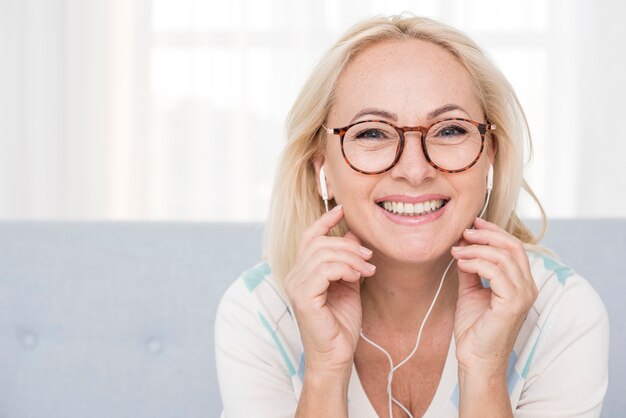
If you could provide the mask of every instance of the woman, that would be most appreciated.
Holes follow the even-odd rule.
[[[428,19],[397,17],[368,19],[352,28],[320,61],[291,110],[287,126],[288,141],[277,176],[266,234],[266,261],[243,274],[223,295],[216,322],[216,345],[218,376],[226,417],[331,417],[469,416],[492,417],[599,416],[608,380],[608,318],[601,300],[586,281],[548,255],[514,212],[521,187],[534,196],[522,179],[522,141],[529,140],[525,118],[511,85],[474,43],[458,31]]]

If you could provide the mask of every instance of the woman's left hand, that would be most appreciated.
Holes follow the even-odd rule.
[[[459,286],[454,329],[456,345],[456,353],[460,369],[465,370],[493,371],[495,373],[506,373],[509,357],[520,329],[529,310],[537,297],[538,291],[531,273],[529,262],[522,242],[493,223],[477,218],[474,223],[476,229],[465,229],[459,247],[453,247],[452,254],[457,260]],[[484,288],[481,281],[481,277],[489,281],[490,287]]]

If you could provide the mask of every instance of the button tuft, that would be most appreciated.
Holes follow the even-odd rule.
[[[163,348],[163,344],[161,340],[158,338],[152,338],[148,340],[147,344],[149,351],[156,354],[162,352]]]
[[[22,338],[22,342],[25,347],[30,349],[34,348],[37,344],[37,337],[35,334],[31,333],[25,333]]]

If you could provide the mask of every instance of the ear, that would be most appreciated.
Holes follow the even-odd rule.
[[[489,140],[487,143],[487,155],[489,159],[491,164],[494,165],[495,163],[495,157],[497,153],[497,145],[498,143],[496,134],[492,133],[491,132]]]
[[[333,199],[333,195],[331,186],[331,182],[329,180],[329,168],[324,165],[325,160],[323,156],[315,156],[312,161],[315,171],[316,177],[315,175],[316,181],[316,189],[320,197],[322,197],[322,194],[320,182],[320,175],[321,167],[324,166],[324,172],[326,179],[326,183],[328,194],[329,199]]]

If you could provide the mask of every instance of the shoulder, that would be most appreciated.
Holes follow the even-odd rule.
[[[578,358],[583,362],[583,356],[593,355],[598,361],[608,355],[609,331],[609,319],[604,303],[589,281],[582,277],[572,268],[550,255],[539,252],[527,252],[533,276],[539,291],[538,296],[527,316],[515,348],[525,359],[521,372],[524,378],[542,373],[559,357],[568,361]],[[602,365],[606,362],[602,360],[598,364]]]
[[[216,370],[226,416],[256,416],[272,414],[276,416],[290,416],[297,407],[295,394],[301,389],[301,378],[304,372],[302,351],[299,343],[298,334],[291,316],[289,305],[272,277],[269,265],[265,262],[261,262],[241,274],[227,289],[220,300],[215,321],[215,346]]]
[[[220,301],[218,312],[237,310],[259,313],[266,315],[270,313],[283,312],[287,311],[291,312],[291,307],[282,286],[276,281],[272,275],[270,267],[267,261],[263,261],[246,270],[227,288]]]
[[[282,287],[272,275],[268,262],[264,261],[245,271],[230,285],[221,298],[217,312],[215,325],[216,335],[216,344],[228,344],[232,349],[243,350],[254,350],[258,353],[260,346],[268,347],[264,353],[280,364],[292,376],[298,369],[299,357],[302,351],[300,336],[293,314],[292,308]]]
[[[573,317],[577,316],[594,317],[606,315],[606,309],[600,297],[589,281],[581,276],[571,267],[551,255],[536,251],[527,251],[532,274],[538,289],[539,293],[533,307],[536,314],[546,313],[555,309],[571,311]]]
[[[573,269],[553,256],[540,252],[527,251],[533,277],[539,290],[538,297],[529,312],[518,336],[509,364],[508,377],[511,399],[516,411],[516,416],[544,416],[548,410],[559,416],[598,416],[608,384],[609,323],[607,311],[601,299],[590,283]]]

